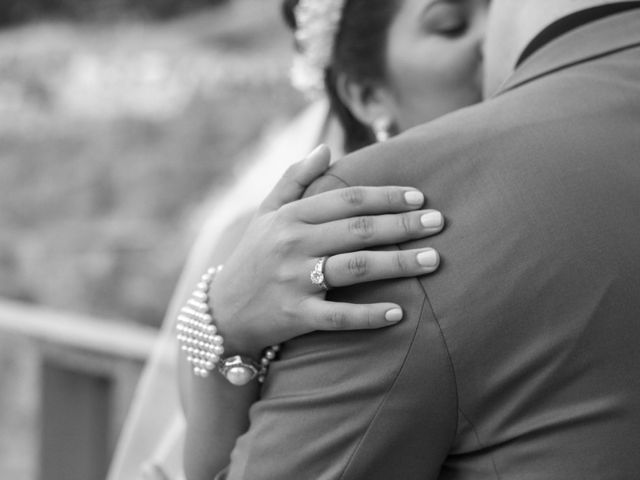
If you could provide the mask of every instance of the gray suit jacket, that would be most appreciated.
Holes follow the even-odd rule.
[[[448,215],[448,229],[440,236],[398,247],[435,246],[444,258],[440,272],[427,277],[374,283],[332,292],[333,299],[353,302],[396,301],[406,309],[405,319],[398,326],[374,332],[314,333],[287,343],[280,361],[273,364],[262,400],[253,406],[251,430],[237,442],[228,479],[531,479],[640,479],[640,11],[616,15],[582,27],[545,46],[523,64],[495,98],[348,157],[315,185],[315,191],[347,185],[413,185],[426,192],[430,205]]]

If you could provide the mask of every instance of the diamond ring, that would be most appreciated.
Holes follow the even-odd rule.
[[[328,290],[329,286],[327,285],[324,273],[324,269],[328,256],[323,256],[325,257],[318,258],[315,264],[313,269],[310,274],[310,278],[311,282],[314,286],[319,286],[324,290]]]

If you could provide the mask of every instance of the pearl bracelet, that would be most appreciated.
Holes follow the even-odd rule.
[[[203,274],[194,291],[178,315],[177,338],[181,344],[181,348],[187,355],[187,359],[192,366],[194,375],[205,378],[215,367],[232,384],[240,386],[246,384],[256,377],[260,383],[264,382],[270,364],[276,357],[280,347],[276,345],[266,348],[259,363],[245,356],[237,355],[227,358],[222,358],[224,351],[224,341],[213,322],[212,310],[209,303],[209,293],[215,276],[223,268],[221,266],[214,268],[210,268]]]

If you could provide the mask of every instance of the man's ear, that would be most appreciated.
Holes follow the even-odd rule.
[[[381,85],[369,84],[354,81],[344,74],[338,74],[336,81],[336,89],[342,103],[347,107],[358,121],[373,128],[374,122],[384,119],[390,124],[394,123],[395,118],[391,93],[388,89]]]

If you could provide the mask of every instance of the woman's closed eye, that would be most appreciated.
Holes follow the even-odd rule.
[[[469,26],[467,10],[463,2],[452,0],[438,0],[427,7],[423,15],[423,27],[428,34],[433,35],[438,35],[453,38],[464,34]]]

